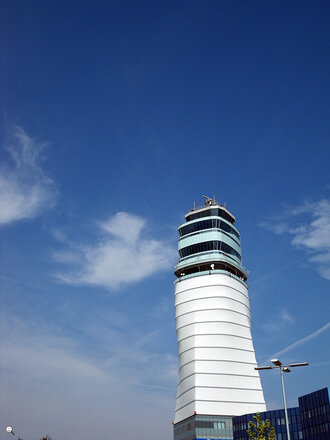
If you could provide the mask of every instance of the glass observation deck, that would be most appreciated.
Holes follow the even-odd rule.
[[[175,275],[179,278],[189,275],[212,270],[224,271],[234,275],[245,282],[247,278],[247,272],[242,265],[241,248],[241,243],[239,230],[234,226],[235,218],[225,207],[214,200],[204,196],[206,199],[204,206],[192,209],[185,217],[186,222],[179,226],[178,250],[180,258],[174,270]]]

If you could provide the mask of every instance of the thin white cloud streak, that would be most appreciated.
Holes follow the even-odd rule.
[[[26,286],[32,287],[35,288],[43,288],[41,287],[43,286],[32,283],[31,283],[17,279],[0,275],[0,280],[3,281],[16,284],[16,283],[19,284]]]
[[[292,344],[291,344],[273,355],[275,357],[279,356],[300,346],[309,342],[323,333],[330,328],[330,322],[328,322],[328,323],[316,331],[306,337],[299,340]]]
[[[288,326],[293,324],[295,320],[294,319],[286,310],[282,310],[281,313],[278,314],[274,316],[270,319],[264,324],[263,323],[262,328],[271,333],[275,333],[279,332]]]
[[[319,367],[328,366],[330,365],[330,361],[326,362],[322,362],[314,363],[310,364],[311,367]]]
[[[40,155],[46,144],[39,143],[35,140],[28,136],[22,128],[16,127],[14,133],[14,140],[12,144],[6,148],[11,158],[11,164],[3,165],[0,169],[0,225],[8,224],[16,221],[35,217],[44,210],[48,209],[54,205],[56,201],[56,191],[54,183],[43,171],[39,164],[40,160]]]
[[[307,203],[287,211],[280,217],[275,218],[269,221],[261,223],[262,226],[277,234],[289,233],[293,237],[291,242],[294,246],[306,249],[309,254],[309,261],[315,264],[316,269],[323,278],[330,279],[330,201],[326,199],[313,203]]]
[[[137,282],[157,272],[168,269],[176,259],[176,251],[173,246],[166,242],[143,238],[142,233],[145,228],[145,220],[132,214],[124,212],[119,212],[106,221],[97,223],[98,232],[103,233],[103,239],[91,246],[68,244],[69,248],[54,253],[54,258],[57,262],[69,265],[69,270],[55,275],[61,281],[73,285],[80,285],[99,286],[112,290],[124,285]]]
[[[292,323],[294,322],[294,318],[286,311],[284,309],[281,314],[281,319],[283,322],[287,322]]]
[[[138,338],[135,342],[128,344],[122,337],[122,330],[111,329],[112,343],[109,347],[109,339],[107,349],[98,354],[98,359],[93,360],[93,356],[80,353],[81,348],[76,340],[52,334],[54,330],[42,325],[33,324],[16,319],[1,317],[2,332],[6,334],[6,338],[2,338],[0,345],[0,368],[11,373],[20,375],[22,372],[31,379],[39,381],[48,378],[52,384],[56,381],[66,386],[70,383],[88,379],[95,382],[102,381],[123,381],[123,385],[138,385],[157,386],[163,388],[172,384],[175,376],[177,360],[171,353],[158,353],[147,347],[161,336],[161,332],[157,330],[146,334]],[[90,333],[92,337],[102,340],[109,330],[107,327],[98,329],[97,335]],[[110,354],[114,349],[114,354]]]
[[[270,277],[271,277],[281,271],[286,269],[291,266],[302,260],[302,258],[301,258],[294,260],[289,263],[283,265],[272,271],[267,273],[256,279],[249,282],[249,286],[259,283],[264,280]],[[253,295],[255,295],[254,292]]]
[[[123,351],[121,347],[117,347],[121,355],[109,362],[107,352],[100,353],[96,356],[86,352],[75,340],[55,334],[55,330],[43,325],[38,325],[2,316],[1,325],[7,336],[0,341],[0,383],[1,387],[0,410],[4,420],[14,420],[18,431],[24,434],[24,438],[38,438],[43,434],[48,433],[55,438],[66,440],[77,438],[88,440],[96,435],[103,437],[109,436],[121,438],[124,425],[126,437],[152,439],[160,428],[159,439],[166,440],[171,434],[170,420],[172,415],[175,383],[176,358],[171,353],[157,353],[147,346],[160,336],[158,332],[153,332],[143,336]],[[116,339],[122,339],[122,331],[118,330]],[[127,420],[134,420],[134,424],[127,426]],[[40,436],[37,437],[36,429],[40,430]]]

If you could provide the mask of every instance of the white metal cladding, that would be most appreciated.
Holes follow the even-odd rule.
[[[245,284],[226,274],[216,274],[211,272],[211,275],[204,275],[183,279],[175,284],[175,302],[176,324],[179,359],[179,367],[176,406],[175,423],[193,415],[195,410],[197,414],[233,416],[259,411],[265,411],[266,407],[258,371],[254,370],[256,362],[251,333],[250,308],[247,288]]]

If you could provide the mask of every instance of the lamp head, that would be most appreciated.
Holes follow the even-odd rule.
[[[284,367],[286,368],[283,368],[283,371],[287,373],[291,372],[291,371],[288,367]]]
[[[296,363],[288,365],[291,367],[305,366],[307,366],[310,364],[307,362],[303,362],[301,363]]]
[[[282,364],[280,360],[276,359],[272,359],[271,362],[275,365],[279,367],[283,365]]]

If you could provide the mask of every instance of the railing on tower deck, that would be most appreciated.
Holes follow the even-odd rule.
[[[206,205],[192,208],[185,216],[186,221],[191,221],[187,219],[189,218],[188,217],[196,215],[198,216],[198,215],[197,211],[207,209],[219,209],[225,212],[228,217],[227,220],[229,220],[233,225],[236,221],[236,220],[232,213],[223,205],[218,203],[217,203],[213,205]],[[226,217],[221,216],[225,219]]]
[[[189,213],[194,211],[198,211],[197,210],[211,207],[215,207],[220,206],[218,207],[227,209],[224,206],[219,203],[215,203],[214,205],[205,205],[205,204],[198,206],[194,206],[194,208],[191,208],[189,212]]]
[[[193,273],[188,275],[184,275],[176,279],[174,283],[175,284],[183,280],[194,277],[199,276],[215,274],[225,274],[235,279],[241,283],[246,287],[248,287],[248,284],[241,278],[228,271],[224,270],[214,269],[210,269],[210,270],[198,272]]]
[[[217,208],[223,209],[227,212],[233,217],[233,216],[228,210],[225,206],[219,203],[217,203],[213,205],[206,205],[204,204],[200,206],[196,206],[196,207],[190,209],[190,211],[185,215],[188,215],[194,212],[202,209],[211,208]]]

